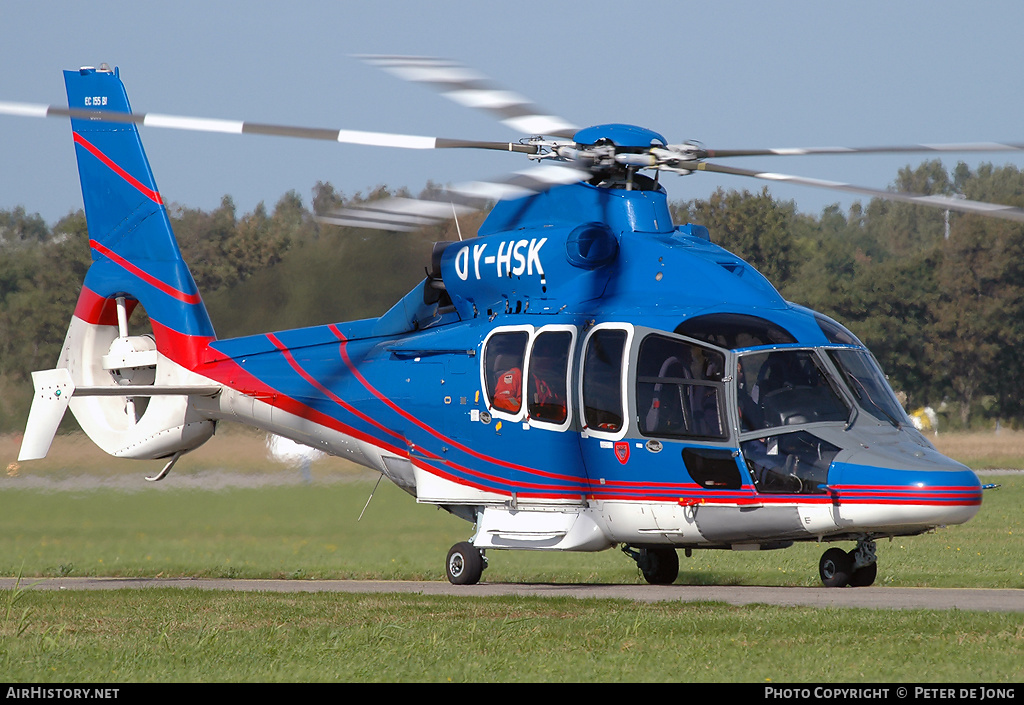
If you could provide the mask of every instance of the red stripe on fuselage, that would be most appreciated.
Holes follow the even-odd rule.
[[[85,149],[133,187],[145,196],[160,206],[164,204],[159,193],[145,186],[117,164],[96,147],[75,131],[73,135],[74,142]]]
[[[406,440],[402,435],[387,427],[351,406],[323,385],[301,367],[288,347],[283,344],[274,334],[267,334],[267,338],[282,352],[291,367],[310,384],[328,398],[350,413],[387,434],[402,442]]]
[[[201,303],[201,295],[197,294],[189,294],[177,289],[149,274],[103,245],[94,240],[90,240],[90,246],[98,252],[152,286],[180,301],[192,305]]]
[[[397,447],[350,426],[338,420],[270,387],[242,367],[235,359],[222,357],[205,362],[196,372],[220,383],[240,393],[299,417],[307,419],[318,425],[367,443],[377,448],[400,457],[408,457],[408,449]]]

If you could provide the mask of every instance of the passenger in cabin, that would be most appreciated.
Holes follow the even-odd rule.
[[[567,413],[566,400],[562,386],[552,375],[550,383],[544,375],[531,372],[530,376],[531,392],[530,415],[540,420],[558,423],[565,421]]]
[[[493,408],[512,413],[516,413],[520,410],[522,402],[522,370],[518,367],[509,367],[511,363],[508,355],[499,355],[496,361],[496,367],[498,371],[494,380]]]

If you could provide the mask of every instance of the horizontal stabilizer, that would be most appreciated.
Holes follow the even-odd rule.
[[[166,385],[162,386],[154,385],[126,385],[124,386],[84,386],[75,388],[74,395],[80,397],[89,396],[151,397],[156,396],[216,396],[223,388],[218,385],[182,385],[174,386]]]
[[[102,396],[127,397],[183,396],[216,396],[223,388],[218,385],[135,385],[113,386],[75,386],[68,369],[62,368],[32,372],[35,392],[18,461],[41,459],[46,456],[54,436],[72,397]]]

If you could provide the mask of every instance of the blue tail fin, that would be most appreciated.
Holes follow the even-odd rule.
[[[80,174],[93,262],[87,273],[56,369],[32,373],[35,392],[19,459],[29,460],[45,456],[65,410],[70,408],[84,431],[108,454],[132,458],[172,458],[156,479],[161,478],[181,455],[211,438],[216,423],[195,409],[190,396],[217,393],[220,387],[197,372],[215,335],[193,278],[182,258],[134,123],[96,118],[72,118],[72,128]],[[64,72],[70,108],[131,113],[127,97],[117,72],[104,68]],[[128,324],[130,309],[140,303],[149,315],[153,335],[129,335]]]
[[[121,296],[140,302],[152,320],[157,346],[162,353],[191,369],[201,351],[214,336],[213,328],[194,281],[179,251],[164,203],[156,185],[135,124],[76,118],[71,121],[79,169],[93,259],[75,315],[93,324],[109,323],[115,297]],[[105,68],[64,71],[69,107],[128,113],[132,112],[118,71]]]

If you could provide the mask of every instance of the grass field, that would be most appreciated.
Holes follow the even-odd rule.
[[[23,588],[0,593],[0,670],[10,682],[257,681],[472,681],[1020,682],[1024,677],[1024,615],[959,612],[841,610],[707,604],[657,604],[541,598],[448,598],[423,596],[226,594],[184,590],[153,590],[106,593],[35,591]],[[318,578],[444,579],[443,562],[448,546],[469,536],[471,526],[382,482],[361,521],[357,521],[377,477],[330,458],[316,462],[308,485],[296,470],[267,461],[261,437],[236,431],[183,459],[164,483],[148,483],[141,478],[158,470],[158,464],[111,461],[77,437],[62,437],[48,460],[20,466],[10,459],[0,485],[0,575],[23,575],[27,587],[34,576],[192,576]],[[923,536],[880,543],[880,585],[1024,588],[1024,475],[982,477],[1004,487],[986,493],[983,508],[973,521]],[[817,560],[824,547],[811,543],[768,553],[697,552],[681,561],[681,584],[818,585]],[[486,581],[643,583],[633,562],[614,549],[592,555],[491,551]],[[0,441],[0,460],[16,456],[16,438]],[[957,441],[991,454],[996,443]]]
[[[473,598],[379,595],[224,593],[163,589],[110,592],[27,592],[0,626],[0,672],[8,682],[41,683],[374,681],[461,682],[624,682],[654,684],[663,682],[848,683],[1019,683],[1024,675],[1024,616],[1017,614],[915,611],[901,612],[667,603],[650,604],[566,598]]]

